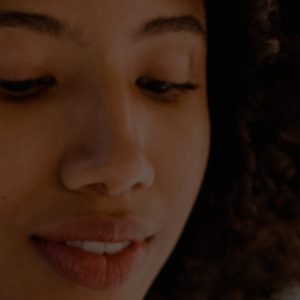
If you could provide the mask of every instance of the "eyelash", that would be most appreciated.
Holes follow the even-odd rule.
[[[55,84],[56,80],[52,76],[40,77],[42,78],[24,80],[22,81],[16,81],[0,80],[0,95],[6,99],[11,100],[24,100],[32,98],[38,95],[46,90]],[[146,77],[141,77],[136,80],[136,85],[141,89],[148,95],[158,100],[168,102],[177,100],[179,96],[187,92],[196,90],[199,86],[190,82],[182,83],[177,83],[159,80]]]
[[[12,100],[25,100],[29,98],[32,98],[36,96],[49,88],[55,84],[56,82],[55,78],[51,76],[40,77],[40,78],[24,80],[20,81],[16,81],[0,80],[0,97],[4,97],[5,99]]]
[[[145,91],[149,96],[153,97],[158,100],[163,101],[169,102],[178,100],[179,96],[180,96],[184,93],[191,92],[189,91],[194,91],[199,88],[199,86],[190,82],[180,83],[171,82],[144,77],[140,77],[136,82],[136,85]]]

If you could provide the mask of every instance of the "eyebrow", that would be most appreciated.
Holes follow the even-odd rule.
[[[61,21],[53,17],[47,15],[17,11],[0,11],[0,27],[10,27],[12,28],[17,27],[26,28],[32,31],[40,33],[45,33],[51,36],[56,37],[68,37],[73,40],[77,40],[75,39],[82,34],[78,28],[71,28],[68,24]]]
[[[72,27],[68,24],[48,15],[9,10],[9,11],[2,10],[0,13],[0,27],[23,27],[35,32],[47,34],[54,37],[67,37],[78,42],[78,37],[82,36],[80,29]],[[155,18],[143,24],[142,27],[135,36],[137,38],[160,35],[175,32],[186,32],[193,33],[197,35],[206,35],[206,31],[204,27],[197,18],[191,15],[183,15],[185,16],[169,17],[161,17]]]
[[[168,33],[181,32],[186,32],[198,35],[202,35],[206,36],[206,31],[204,27],[199,20],[195,17],[191,15],[182,15],[184,16],[167,17],[169,18],[163,17],[159,17],[149,21],[144,24],[141,29],[137,35],[138,37],[147,36],[151,36],[160,35]]]

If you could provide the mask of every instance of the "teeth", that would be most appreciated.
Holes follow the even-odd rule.
[[[108,254],[114,254],[119,252],[128,247],[129,243],[127,242],[125,243],[108,243],[104,244],[105,248],[104,252]]]
[[[97,254],[104,254],[105,250],[105,245],[104,243],[89,241],[91,242],[83,242],[83,248],[85,251]]]
[[[82,248],[83,242],[81,241],[69,241],[71,242],[66,242],[67,245],[73,247],[78,248]]]
[[[66,244],[67,245],[72,247],[79,248],[88,252],[102,255],[105,254],[112,255],[120,252],[126,248],[130,245],[130,242],[108,243],[104,243],[92,241],[67,241]]]

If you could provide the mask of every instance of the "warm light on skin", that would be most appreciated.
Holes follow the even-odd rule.
[[[206,49],[204,8],[200,1],[170,0],[108,0],[74,1],[68,0],[36,1],[0,0],[0,11],[14,11],[46,15],[68,24],[65,33],[57,34],[31,27],[19,21],[4,22],[0,15],[0,81],[24,80],[53,75],[57,83],[33,98],[10,100],[5,97],[5,88],[0,88],[0,272],[0,298],[7,300],[28,300],[32,299],[55,300],[63,299],[82,300],[141,300],[172,251],[193,206],[204,176],[209,150],[209,119],[206,91]],[[30,236],[40,228],[65,220],[72,220],[90,216],[142,219],[155,226],[155,234],[150,246],[148,256],[143,268],[120,287],[109,290],[95,290],[76,285],[57,274],[37,255],[30,242]],[[138,86],[136,81],[143,76],[177,83],[191,82],[199,88],[182,92],[174,99],[159,98]],[[176,22],[158,24],[152,21],[158,18],[176,17],[191,16],[203,24],[199,28],[189,19],[190,25]]]

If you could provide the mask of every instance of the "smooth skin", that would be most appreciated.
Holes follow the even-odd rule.
[[[191,211],[203,180],[209,152],[210,128],[206,89],[206,50],[204,6],[200,1],[172,0],[50,0],[0,0],[0,11],[14,11],[47,15],[65,24],[63,30],[49,32],[49,28],[34,28],[27,25],[0,20],[0,142],[0,299],[5,300],[59,300],[63,299],[82,300],[141,300],[174,248]],[[144,265],[123,284],[115,289],[105,290],[88,289],[72,282],[54,272],[36,252],[30,240],[31,236],[40,229],[65,220],[105,217],[142,219],[156,229]],[[149,31],[142,30],[145,23],[157,18],[188,16],[196,18],[202,27],[197,31],[193,26],[171,26]],[[28,81],[45,77],[47,82]],[[160,82],[177,83],[171,85]]]

